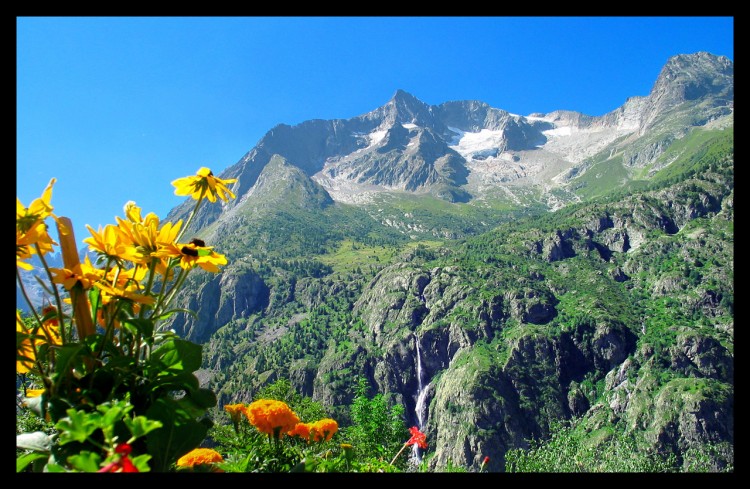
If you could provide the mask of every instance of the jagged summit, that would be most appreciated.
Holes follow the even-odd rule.
[[[386,128],[396,124],[415,124],[421,126],[430,126],[436,123],[430,106],[420,100],[411,94],[399,88],[390,100],[383,106],[371,113],[373,119],[380,120],[380,128]]]
[[[544,114],[517,115],[476,100],[452,101],[430,106],[403,89],[397,89],[389,101],[368,113],[348,119],[306,121],[293,126],[280,124],[271,129],[240,161],[222,173],[222,178],[238,178],[234,189],[238,199],[221,207],[205,207],[193,222],[196,227],[208,225],[229,209],[253,198],[248,195],[273,155],[279,155],[326,190],[335,201],[363,205],[379,194],[397,193],[430,194],[451,202],[464,202],[477,199],[503,199],[515,206],[534,194],[536,203],[554,209],[579,199],[575,179],[581,179],[592,166],[592,161],[611,162],[612,172],[631,178],[632,170],[668,164],[656,162],[674,141],[682,137],[692,127],[700,127],[719,119],[731,120],[733,112],[733,62],[726,57],[700,52],[670,58],[659,74],[648,96],[632,96],[620,107],[605,115],[595,117],[568,110],[559,110]],[[184,204],[169,214],[172,219],[184,217],[192,207]]]

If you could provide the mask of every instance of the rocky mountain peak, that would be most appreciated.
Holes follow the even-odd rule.
[[[419,126],[433,126],[436,122],[430,106],[415,97],[404,90],[398,89],[386,105],[376,110],[382,118],[381,127],[396,124],[415,124]]]
[[[671,57],[664,66],[656,80],[648,98],[650,107],[644,121],[647,124],[651,122],[657,113],[663,113],[683,103],[698,100],[708,96],[712,97],[714,106],[722,105],[726,106],[733,105],[733,62],[725,56],[718,56],[705,52],[699,52],[692,54],[682,54]]]
[[[325,190],[312,180],[299,168],[289,163],[287,159],[275,153],[261,172],[255,184],[246,195],[245,199],[249,199],[254,206],[279,206],[283,204],[295,206],[299,208],[323,208],[333,202],[331,198]]]
[[[264,168],[274,155],[280,155],[301,172],[295,178],[284,180],[319,184],[335,201],[365,204],[378,194],[398,192],[429,193],[452,203],[477,198],[497,198],[514,204],[541,190],[541,203],[556,208],[579,198],[568,190],[587,172],[596,157],[618,172],[616,158],[622,153],[624,166],[643,168],[656,160],[674,140],[681,138],[690,127],[702,126],[733,113],[733,63],[728,58],[701,52],[694,54],[674,56],[664,66],[649,95],[631,97],[620,107],[605,115],[595,117],[568,110],[559,110],[544,114],[517,115],[476,100],[449,101],[438,105],[429,105],[402,89],[398,89],[387,103],[365,114],[348,119],[306,121],[292,126],[281,123],[272,129],[240,161],[222,173],[221,178],[238,178],[234,190],[239,199],[221,206],[205,206],[192,222],[196,228],[208,225],[249,195]],[[186,202],[167,216],[173,219],[185,217],[192,209],[191,202]],[[558,202],[559,196],[549,197],[552,191],[562,191],[566,201]],[[262,184],[252,192],[254,200],[262,189]]]

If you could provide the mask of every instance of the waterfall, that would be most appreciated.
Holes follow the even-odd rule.
[[[420,431],[422,431],[424,426],[426,411],[426,400],[429,383],[424,386],[423,377],[424,373],[422,367],[421,353],[418,339],[415,334],[416,354],[416,362],[417,368],[416,372],[418,387],[416,395],[415,413],[417,421],[417,426]],[[414,465],[419,465],[421,462],[421,456],[419,447],[415,443],[412,447],[412,455],[411,460]]]

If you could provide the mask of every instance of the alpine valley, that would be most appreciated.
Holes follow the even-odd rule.
[[[285,378],[299,394],[323,404],[344,427],[359,378],[367,379],[370,391],[404,407],[407,425],[420,427],[430,444],[423,461],[434,472],[461,465],[476,472],[488,456],[490,471],[504,471],[518,449],[543,448],[553,433],[577,442],[574,453],[558,454],[560,470],[607,470],[607,466],[570,466],[586,452],[616,455],[626,440],[632,452],[671,458],[681,470],[731,471],[734,461],[733,61],[700,51],[668,58],[649,94],[632,96],[610,113],[595,117],[568,110],[519,116],[477,101],[452,101],[430,106],[400,89],[381,107],[351,119],[311,120],[293,126],[278,124],[219,178],[234,178],[236,199],[203,206],[188,231],[228,257],[221,274],[193,273],[181,306],[196,313],[174,315],[169,326],[186,339],[203,344],[202,382],[218,393],[219,405],[252,401],[259,389]],[[188,199],[165,218],[173,222],[187,217],[195,203]]]

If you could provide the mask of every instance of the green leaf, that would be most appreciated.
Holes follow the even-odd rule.
[[[202,360],[202,349],[200,345],[187,341],[179,339],[175,339],[166,343],[153,352],[150,362],[155,364],[159,364],[164,368],[175,370],[184,370],[192,372],[200,368]]]
[[[78,343],[71,343],[57,348],[57,358],[55,364],[56,377],[64,377],[75,368],[82,365],[82,357],[89,357],[89,352],[85,345]],[[99,335],[91,335],[95,337]]]
[[[78,411],[74,409],[67,409],[68,417],[60,419],[54,427],[60,431],[59,438],[61,445],[74,441],[85,442],[89,437],[100,425],[101,415],[98,413],[87,413],[83,411]]]
[[[218,401],[216,395],[213,390],[207,389],[200,389],[193,392],[190,396],[193,403],[200,407],[206,408],[210,408],[216,406]]]
[[[131,458],[132,463],[136,467],[139,472],[150,472],[150,467],[147,461],[151,460],[152,456],[148,454],[143,454]]]
[[[75,469],[82,472],[99,472],[101,461],[101,456],[96,453],[88,451],[83,451],[78,454],[68,457],[68,463]]]
[[[17,448],[34,450],[40,452],[49,452],[52,445],[52,438],[44,432],[38,431],[31,433],[24,433],[17,436]]]
[[[123,322],[126,326],[130,325],[134,328],[136,332],[140,333],[144,338],[150,338],[153,336],[154,328],[154,321],[150,319],[134,318],[129,318]]]
[[[17,472],[21,472],[30,464],[38,460],[44,459],[48,458],[48,455],[43,453],[37,452],[32,452],[23,455],[17,458],[17,464],[16,468]]]
[[[133,406],[126,401],[117,401],[111,405],[107,403],[97,406],[97,410],[103,414],[99,423],[102,427],[114,425],[118,421],[119,421],[133,409]]]
[[[175,373],[167,371],[159,371],[157,375],[149,385],[149,390],[154,392],[160,389],[193,391],[199,389],[199,382],[193,373],[185,372]]]
[[[183,308],[174,308],[176,309],[171,309],[164,312],[158,316],[157,316],[152,319],[159,320],[163,320],[169,318],[173,314],[178,313],[182,313],[190,315],[195,318],[198,317],[196,312],[192,310]]]
[[[134,418],[125,418],[124,422],[134,438],[139,438],[144,436],[150,432],[163,426],[162,422],[148,419],[146,416],[137,416]]]
[[[148,452],[154,456],[153,470],[160,472],[167,472],[180,456],[199,446],[206,436],[209,428],[208,424],[197,421],[176,403],[168,399],[160,398],[147,410],[146,415],[149,419],[159,421],[164,425],[160,428],[149,432],[146,439]]]

